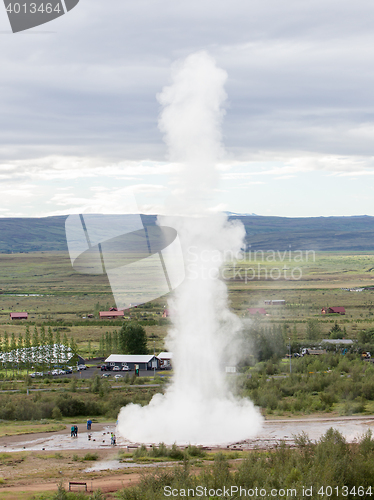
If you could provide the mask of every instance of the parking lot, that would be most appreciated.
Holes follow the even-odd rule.
[[[134,370],[126,371],[103,371],[95,366],[96,367],[87,367],[86,370],[74,371],[70,374],[53,375],[53,378],[57,378],[61,379],[66,378],[70,379],[70,378],[74,377],[78,379],[88,379],[96,375],[102,376],[107,373],[109,380],[114,380],[115,375],[119,374],[123,376],[123,379],[127,374],[131,377],[134,373]],[[146,376],[148,377],[153,376],[153,370],[139,370],[139,376],[142,377]],[[164,370],[156,370],[156,375],[162,376],[166,374]]]

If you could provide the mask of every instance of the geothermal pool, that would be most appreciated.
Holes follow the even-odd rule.
[[[230,443],[227,447],[231,449],[238,449],[269,448],[275,446],[281,439],[291,446],[294,442],[294,436],[305,432],[312,441],[318,440],[331,426],[341,432],[349,443],[360,437],[370,428],[374,433],[374,416],[319,418],[307,418],[280,420],[266,420],[261,431],[256,438]],[[116,424],[98,425],[93,424],[90,441],[86,430],[78,433],[78,438],[70,438],[70,427],[63,431],[48,433],[42,433],[0,438],[0,451],[4,452],[25,451],[40,451],[44,449],[48,451],[69,450],[94,450],[111,448],[111,431],[116,434],[117,442],[116,449],[129,447],[129,451],[138,445],[122,438],[116,430]]]

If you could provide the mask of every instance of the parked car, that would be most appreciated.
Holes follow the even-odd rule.
[[[106,378],[111,376],[111,374],[109,373],[105,373],[101,375],[103,376],[101,377]]]
[[[108,370],[107,365],[101,365],[101,371],[107,371]]]
[[[119,380],[119,379],[123,378],[123,375],[119,374],[117,374],[114,376],[115,380]]]
[[[85,364],[79,364],[77,370],[78,368],[78,371],[86,370],[86,368],[87,368]]]
[[[113,366],[112,370],[115,371],[120,371],[120,367],[116,365],[117,366]]]
[[[72,374],[73,372],[72,367],[69,367],[68,365],[64,371],[65,374]]]
[[[50,373],[54,376],[56,376],[60,374],[59,372],[61,372],[57,369],[54,370]]]
[[[126,364],[122,366],[122,371],[130,371],[130,369],[128,365]]]

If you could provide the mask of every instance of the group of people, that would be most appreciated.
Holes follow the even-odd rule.
[[[73,425],[72,427],[71,425],[71,437],[77,437],[78,435],[78,427],[77,425]]]
[[[76,425],[72,425],[71,428],[71,437],[77,437],[78,435],[78,426]],[[114,433],[112,431],[111,433],[111,445],[116,445],[116,437]],[[91,431],[91,427],[92,421],[88,421],[87,424],[87,429]],[[90,441],[92,438],[92,434],[90,433],[88,433],[88,440]]]

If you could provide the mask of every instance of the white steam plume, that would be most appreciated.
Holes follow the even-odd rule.
[[[169,151],[169,159],[180,164],[181,168],[172,202],[174,213],[182,213],[188,217],[162,217],[162,224],[176,227],[183,246],[186,268],[186,279],[168,302],[173,326],[167,337],[167,346],[173,353],[173,382],[164,395],[157,394],[146,408],[131,404],[122,409],[119,415],[118,429],[124,438],[137,442],[167,443],[221,444],[252,437],[260,430],[262,416],[248,399],[236,399],[228,390],[224,366],[233,362],[229,357],[231,340],[241,327],[240,321],[228,308],[227,288],[218,276],[224,253],[239,251],[243,243],[244,229],[242,225],[229,223],[224,215],[208,216],[209,196],[219,180],[215,164],[223,152],[220,127],[224,112],[222,108],[226,95],[223,87],[227,76],[223,70],[216,67],[214,60],[206,52],[198,52],[173,66],[173,84],[163,89],[158,98],[163,107],[159,124]]]

